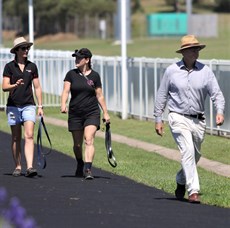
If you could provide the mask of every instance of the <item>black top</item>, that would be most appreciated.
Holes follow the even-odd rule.
[[[3,77],[9,77],[10,79],[10,84],[15,84],[17,80],[22,79],[23,79],[24,83],[24,84],[10,91],[7,103],[7,106],[11,106],[22,107],[28,105],[35,105],[34,97],[33,96],[32,83],[33,79],[38,78],[38,70],[36,64],[33,63],[27,60],[25,66],[24,71],[22,72],[19,67],[18,63],[14,60],[6,64],[3,73]]]
[[[71,97],[69,105],[69,114],[80,114],[89,112],[96,109],[99,109],[98,102],[97,98],[96,97],[95,88],[102,88],[100,76],[99,75],[96,71],[92,70],[90,74],[86,77],[80,73],[81,72],[77,69],[71,69],[66,75],[64,81],[67,81],[71,83],[70,89],[71,95]]]

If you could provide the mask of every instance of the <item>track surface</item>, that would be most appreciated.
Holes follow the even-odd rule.
[[[11,174],[14,168],[13,160],[10,149],[10,135],[0,132],[0,187],[5,187],[10,197],[16,196],[20,201],[22,206],[26,208],[27,214],[33,217],[40,228],[59,228],[92,227],[121,228],[125,227],[140,228],[169,228],[173,227],[200,228],[225,228],[230,227],[230,209],[227,209],[204,205],[195,205],[185,202],[176,201],[174,196],[153,188],[135,182],[127,178],[115,175],[93,167],[94,180],[90,181],[74,177],[75,167],[75,160],[57,151],[53,151],[47,158],[48,164],[46,169],[42,170],[38,169],[38,177],[33,178],[19,177],[13,177]]]

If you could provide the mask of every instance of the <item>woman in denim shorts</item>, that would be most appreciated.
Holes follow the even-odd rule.
[[[84,176],[86,180],[94,179],[91,170],[93,159],[95,154],[94,141],[96,132],[100,127],[100,107],[103,113],[103,118],[106,122],[110,122],[110,117],[108,113],[102,90],[101,80],[99,74],[91,68],[91,60],[92,54],[90,50],[86,48],[79,49],[81,50],[76,50],[72,55],[75,59],[76,68],[69,71],[66,75],[64,81],[64,86],[61,99],[61,112],[66,114],[67,110],[66,103],[71,92],[71,99],[69,104],[68,117],[68,129],[72,134],[74,147],[73,148],[77,163],[77,168],[75,174],[78,178]],[[82,146],[84,140],[84,157],[85,161],[83,163]]]
[[[12,175],[16,177],[21,176],[22,172],[22,166],[21,161],[22,153],[21,149],[22,131],[22,126],[24,126],[24,136],[25,142],[24,147],[24,151],[26,162],[26,168],[25,177],[31,177],[36,176],[37,172],[35,168],[33,168],[34,150],[34,126],[36,118],[36,107],[33,95],[33,87],[34,89],[38,104],[38,115],[43,115],[42,102],[42,92],[38,76],[37,66],[27,59],[29,50],[33,43],[27,42],[24,37],[19,37],[14,40],[14,45],[10,52],[15,55],[15,59],[12,61],[6,64],[3,73],[3,77],[2,88],[4,92],[9,92],[6,111],[8,119],[8,123],[11,128],[12,138],[12,142],[11,144],[13,156],[15,164],[15,168]]]

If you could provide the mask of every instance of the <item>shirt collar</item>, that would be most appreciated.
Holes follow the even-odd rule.
[[[181,69],[186,69],[186,67],[184,63],[183,58],[181,61],[177,62],[178,67]],[[194,69],[197,70],[201,69],[201,65],[203,64],[201,64],[197,61],[195,61]]]
[[[16,58],[15,56],[14,63],[18,65],[18,63],[16,59]],[[27,57],[25,60],[25,65],[27,65],[28,61]]]

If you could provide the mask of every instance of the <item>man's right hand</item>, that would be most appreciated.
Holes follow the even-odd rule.
[[[155,125],[155,130],[158,135],[163,136],[164,130],[164,126],[163,122],[156,122]]]

